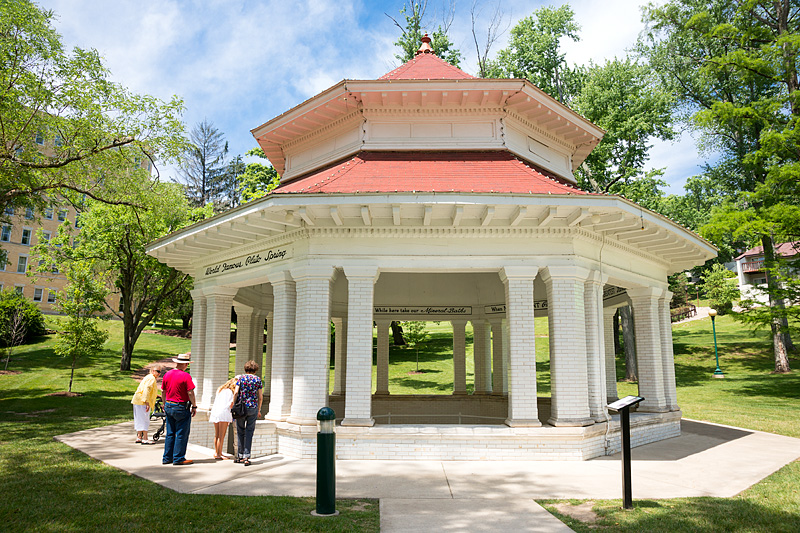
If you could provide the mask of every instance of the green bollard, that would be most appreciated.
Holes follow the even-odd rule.
[[[310,514],[316,516],[336,516],[340,513],[335,509],[335,435],[334,431],[335,419],[335,413],[330,407],[322,407],[316,415],[319,422],[319,430],[317,436],[317,468],[316,491],[316,510]]]

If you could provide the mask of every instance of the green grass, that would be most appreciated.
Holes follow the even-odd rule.
[[[232,530],[250,526],[271,531],[377,531],[379,519],[377,502],[370,500],[337,501],[342,516],[322,522],[307,515],[314,506],[313,499],[198,495],[181,495],[107,466],[51,439],[55,435],[129,420],[134,383],[127,372],[118,371],[121,323],[110,322],[111,339],[100,354],[80,362],[73,389],[84,396],[71,398],[47,395],[67,389],[69,362],[52,355],[53,338],[46,338],[20,348],[8,368],[22,373],[0,377],[0,473],[4,496],[0,502],[0,519],[8,530],[73,531],[96,529],[153,529],[168,508],[175,511],[170,530],[210,529]],[[726,376],[724,380],[713,379],[714,351],[709,318],[673,326],[679,404],[686,417],[800,437],[800,374],[775,375],[768,333],[751,333],[726,316],[717,318],[720,365]],[[620,499],[594,502],[600,521],[592,526],[559,515],[570,527],[582,533],[599,529],[614,532],[663,531],[800,531],[800,462],[793,463],[733,498],[687,498],[663,500],[634,500],[634,510],[622,511]],[[416,350],[397,346],[390,349],[390,392],[394,394],[449,394],[452,390],[453,371],[450,323],[429,324],[431,339],[420,347],[420,374],[408,374],[416,368]],[[189,340],[145,334],[139,341],[132,365],[136,369],[147,363],[189,349]],[[536,319],[537,382],[540,395],[550,395],[547,319]],[[472,332],[468,325],[467,382],[472,391],[473,369],[471,346]],[[636,383],[618,383],[619,395],[638,392]],[[624,375],[623,362],[618,360],[618,375]],[[542,501],[555,514],[553,502]],[[796,369],[800,363],[795,356],[790,362]],[[50,328],[58,321],[49,317]]]
[[[796,356],[790,362],[795,371],[789,374],[775,374],[770,339],[767,332],[752,333],[728,316],[716,318],[717,337],[721,366],[725,379],[716,379],[711,376],[715,368],[714,347],[710,318],[673,326],[673,333],[678,401],[685,417],[769,432],[800,438],[800,363]],[[553,506],[553,500],[540,502],[577,532],[601,531],[618,532],[716,532],[723,531],[800,532],[800,461],[795,461],[733,498],[685,498],[662,500],[634,500],[634,510],[623,510],[621,500],[597,501],[593,508],[601,519],[591,526],[558,513]],[[618,383],[619,396],[637,393],[636,383]],[[624,369],[619,360],[618,375],[624,375]]]
[[[130,400],[136,385],[128,372],[119,372],[121,322],[108,322],[111,338],[100,353],[79,362],[73,390],[84,395],[79,397],[47,396],[67,389],[70,364],[52,353],[53,337],[47,337],[19,348],[8,368],[21,374],[0,376],[0,474],[2,493],[0,500],[0,522],[7,531],[143,531],[161,529],[172,531],[233,531],[252,530],[275,531],[379,531],[379,512],[376,500],[338,500],[337,507],[341,516],[324,520],[308,515],[315,507],[314,498],[254,497],[181,494],[112,468],[52,439],[57,435],[131,420]],[[189,349],[189,340],[146,334],[138,341],[132,364],[134,371],[148,363]],[[58,319],[50,316],[48,327],[57,327]]]

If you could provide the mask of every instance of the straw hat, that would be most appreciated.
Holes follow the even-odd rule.
[[[181,354],[177,354],[179,355],[171,360],[176,363],[190,363],[191,361],[191,353],[183,353]]]

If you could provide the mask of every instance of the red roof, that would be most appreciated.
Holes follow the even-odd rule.
[[[779,244],[775,246],[775,250],[776,256],[789,257],[796,255],[800,252],[800,241],[796,241],[792,242],[788,242]],[[736,261],[744,257],[757,256],[763,255],[763,246],[757,246],[746,251],[735,258]]]
[[[532,194],[588,194],[561,179],[518,158],[506,151],[465,152],[451,151],[421,152],[417,151],[399,152],[365,152],[357,154],[345,161],[317,170],[284,184],[273,190],[271,194],[299,193],[440,192],[511,193]]]
[[[413,59],[377,79],[380,80],[415,80],[438,79],[474,79],[475,77],[470,75],[458,68],[441,59],[432,53],[420,53]]]

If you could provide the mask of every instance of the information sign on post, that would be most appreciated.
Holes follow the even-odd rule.
[[[622,455],[623,508],[629,509],[633,508],[632,501],[631,457],[630,446],[630,424],[629,411],[631,407],[636,405],[646,398],[638,396],[627,396],[607,405],[607,408],[619,412],[621,425]]]

